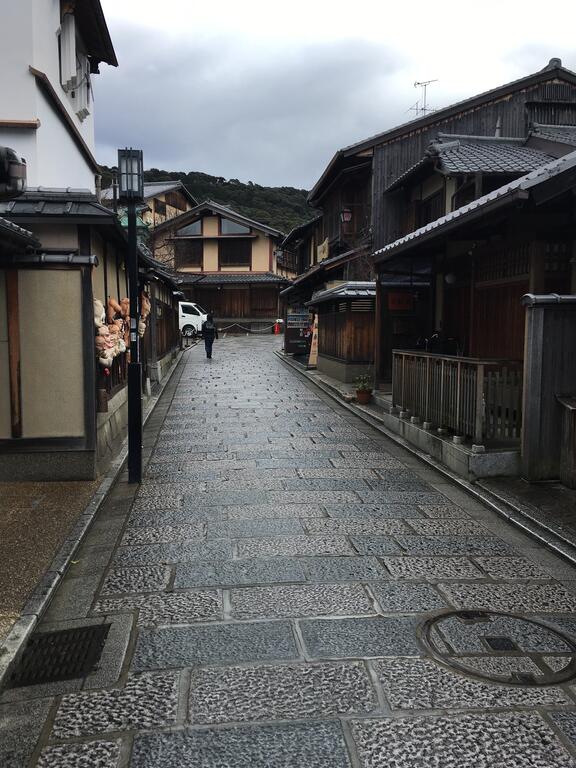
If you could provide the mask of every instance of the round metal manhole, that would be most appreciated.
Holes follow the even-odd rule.
[[[433,660],[450,669],[471,677],[494,682],[522,686],[548,686],[564,683],[576,677],[576,644],[564,633],[540,621],[509,613],[458,610],[446,612],[428,619],[419,627],[418,637],[426,652]]]

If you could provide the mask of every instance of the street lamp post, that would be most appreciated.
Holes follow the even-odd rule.
[[[129,483],[139,483],[142,477],[142,376],[139,349],[138,323],[140,312],[139,302],[138,251],[136,228],[136,203],[143,201],[143,155],[141,150],[125,149],[118,152],[119,201],[127,205],[128,231],[128,273],[130,308],[130,362],[128,366],[128,467]]]

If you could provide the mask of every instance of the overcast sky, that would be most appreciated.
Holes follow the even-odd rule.
[[[284,3],[255,0],[220,0],[211,4],[181,0],[101,0],[120,65],[118,69],[101,65],[101,75],[94,78],[98,161],[115,165],[117,146],[135,146],[144,149],[145,166],[167,170],[196,171],[268,185],[311,188],[336,150],[415,117],[410,109],[422,95],[413,82],[437,79],[428,89],[428,105],[436,109],[543,68],[552,56],[562,58],[564,66],[576,70],[576,3],[572,0],[558,0],[552,5],[532,0],[491,0],[432,3],[419,0],[288,0]]]

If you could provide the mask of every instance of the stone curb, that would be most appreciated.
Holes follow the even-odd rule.
[[[308,373],[278,351],[273,352],[281,361],[345,408],[425,463],[453,482],[475,499],[481,502],[520,530],[576,567],[576,548],[568,538],[531,515],[530,511],[503,498],[486,487],[473,484],[453,473],[447,468],[385,427],[377,415],[360,406],[345,401],[337,389],[327,385]]]
[[[101,506],[120,473],[127,458],[128,450],[126,438],[123,442],[118,455],[114,458],[102,480],[59,550],[54,557],[48,569],[36,586],[20,613],[20,617],[15,623],[0,646],[0,691],[2,690],[9,672],[44,613],[61,582],[75,554]],[[196,345],[192,345],[179,351],[174,362],[156,394],[148,400],[143,417],[144,426],[152,414],[160,398],[182,360],[184,353]]]

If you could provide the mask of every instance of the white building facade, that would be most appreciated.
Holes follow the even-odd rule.
[[[27,183],[29,187],[80,188],[95,192],[95,178],[99,170],[94,155],[94,126],[92,82],[101,62],[117,67],[117,61],[99,0],[0,0],[1,21],[0,33],[0,144],[14,149],[27,162]]]

